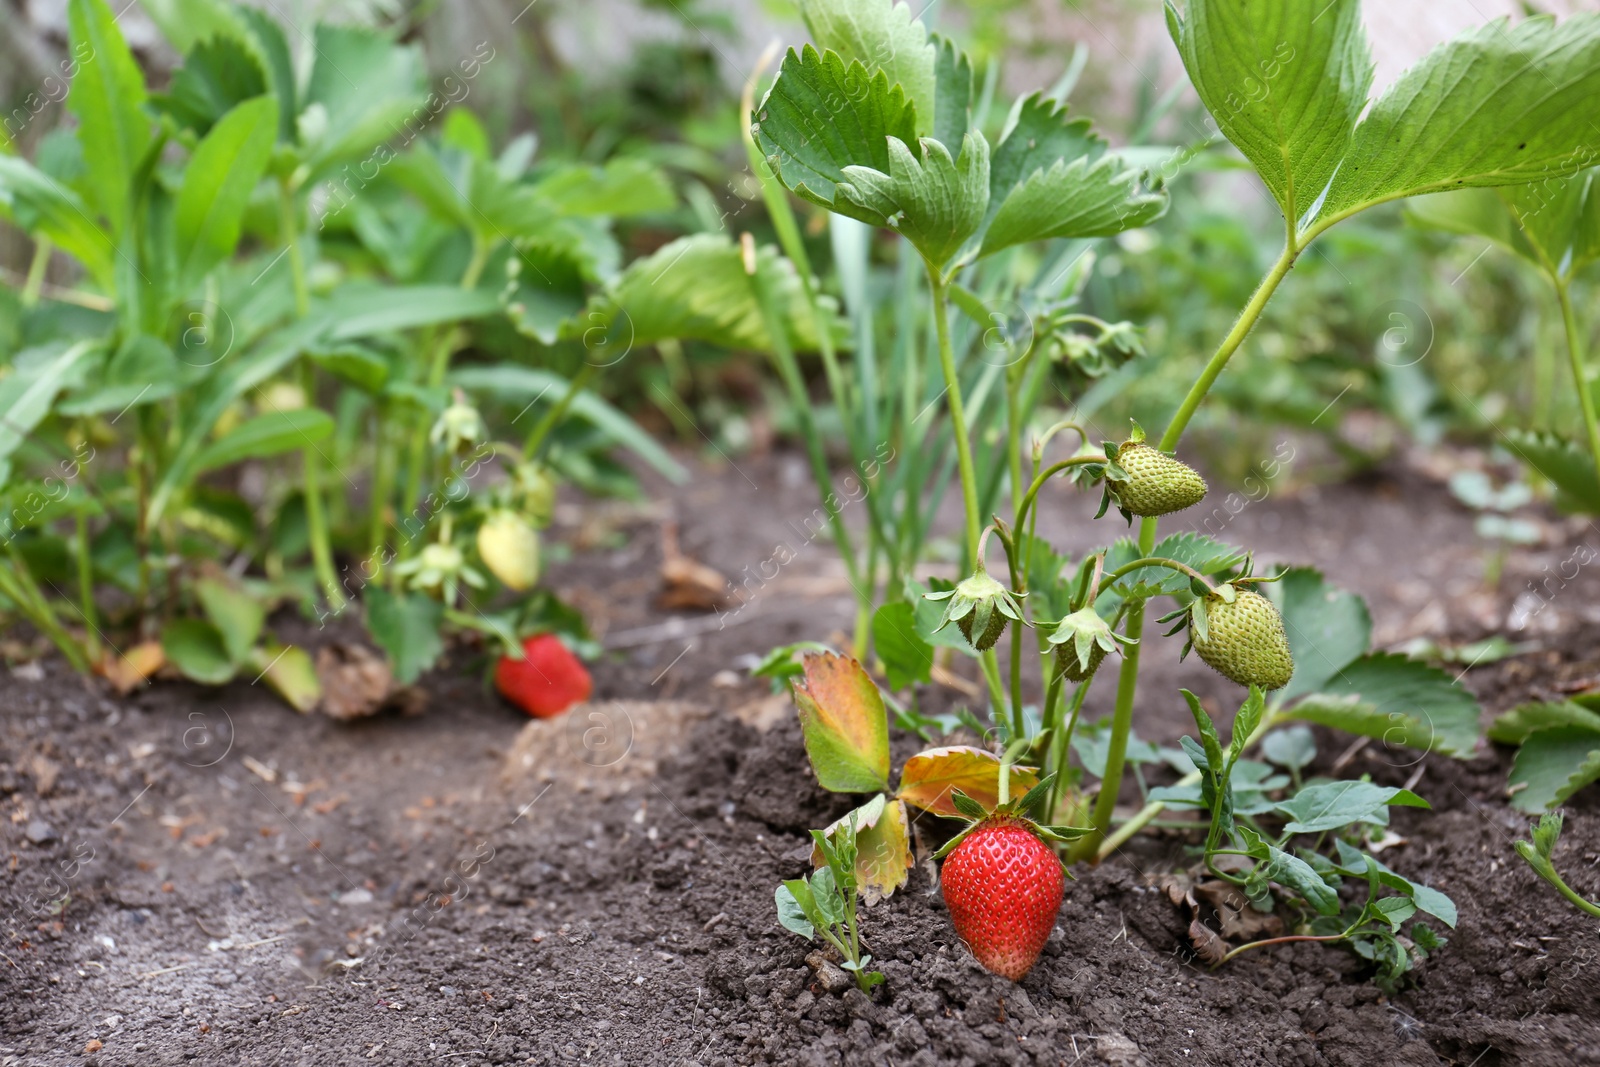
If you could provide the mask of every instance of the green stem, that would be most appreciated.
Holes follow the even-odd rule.
[[[38,304],[44,284],[44,280],[53,247],[51,241],[44,237],[39,237],[36,241],[33,255],[21,295],[21,303],[24,308],[33,308]]]
[[[1028,517],[1030,509],[1034,506],[1038,494],[1044,485],[1054,474],[1072,467],[1105,462],[1104,457],[1092,456],[1080,456],[1061,461],[1047,468],[1036,477],[1030,485],[1017,509],[1015,523],[1019,529]]]
[[[970,439],[966,423],[961,390],[948,323],[948,283],[931,263],[926,266],[931,288],[940,365],[946,388],[946,399],[957,450],[957,458],[963,496],[967,552],[969,560],[975,561],[978,557],[978,544],[982,523],[978,501],[977,482]]]
[[[6,551],[11,567],[0,566],[0,589],[63,654],[75,670],[85,674],[89,669],[90,663],[82,647],[61,624],[54,611],[33,579],[25,561],[13,542],[7,542]]]
[[[1070,742],[1080,715],[1090,683],[1090,679],[1086,679],[1077,686],[1071,702],[1068,720],[1065,728],[1058,728],[1053,738],[1049,763],[1047,769],[1054,772],[1057,776],[1052,785],[1048,810],[1051,821],[1057,821],[1057,813],[1065,786],[1067,766],[1070,750]],[[1051,684],[1052,694],[1059,694],[1063,676],[1057,672]],[[1047,711],[1053,704],[1053,699],[1047,698]]]
[[[1172,452],[1207,393],[1255,324],[1270,298],[1291,268],[1304,245],[1286,244],[1285,249],[1264,277],[1232,328],[1189,391],[1160,439],[1159,449]]]
[[[813,420],[810,399],[782,316],[766,275],[757,267],[748,277],[771,341],[771,357],[793,405],[805,443],[814,481],[820,494],[838,550],[846,568],[847,578],[857,599],[858,608],[871,608],[872,592],[863,583],[852,539],[842,517],[839,501],[832,489],[832,478],[822,440]],[[858,630],[853,643],[858,647],[864,642],[858,615]]]
[[[394,463],[387,443],[388,431],[388,407],[385,401],[379,400],[374,428],[375,455],[369,506],[369,562],[372,568],[370,580],[375,582],[380,578],[383,564],[382,559],[387,540],[387,509],[393,489]]]
[[[84,647],[90,662],[98,662],[101,655],[97,611],[94,596],[88,518],[85,512],[80,509],[75,518],[77,543],[77,572],[80,600],[80,610],[84,617],[86,628]]]
[[[303,477],[307,527],[315,572],[333,611],[343,610],[347,602],[340,587],[334,567],[329,529],[321,487],[321,454],[315,446],[308,446],[303,451]],[[302,386],[309,404],[314,403],[316,383],[315,363],[305,358],[302,362]]]
[[[532,429],[523,446],[522,455],[523,460],[531,460],[537,455],[543,443],[565,415],[577,398],[599,373],[600,365],[586,361],[570,382],[568,388],[558,402],[550,408]]]
[[[1163,557],[1146,557],[1128,563],[1105,576],[1102,584],[1108,586],[1130,573],[1141,568],[1149,566],[1160,566],[1177,571],[1202,582],[1210,589],[1210,584],[1205,577],[1190,567],[1178,561]]]
[[[1598,471],[1600,471],[1600,424],[1597,420],[1596,409],[1586,369],[1583,339],[1579,329],[1570,295],[1569,286],[1566,281],[1557,279],[1556,290],[1562,313],[1566,336],[1568,353],[1590,449]]]
[[[315,572],[331,607],[337,612],[347,604],[335,572],[330,537],[321,487],[321,456],[314,445],[303,449],[303,486],[308,534]],[[310,313],[310,297],[305,264],[300,244],[297,213],[293,188],[288,180],[279,182],[279,207],[281,235],[287,248],[296,317],[303,321]],[[315,364],[308,358],[302,357],[301,375],[306,404],[314,406],[316,394]]]

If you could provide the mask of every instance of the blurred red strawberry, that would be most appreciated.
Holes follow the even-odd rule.
[[[571,650],[553,634],[539,634],[526,639],[523,644],[524,659],[518,660],[503,655],[495,669],[495,686],[503,696],[533,717],[548,718],[564,713],[572,706],[588,699],[592,691],[592,680],[587,670]]]

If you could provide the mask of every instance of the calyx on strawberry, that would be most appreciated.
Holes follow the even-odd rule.
[[[1165,515],[1188,508],[1200,502],[1207,495],[1208,485],[1195,470],[1147,442],[1144,430],[1135,421],[1128,439],[1118,444],[1104,443],[1106,462],[1085,467],[1084,474],[1103,479],[1104,489],[1101,505],[1096,517],[1103,515],[1113,503],[1130,523],[1133,516],[1147,517]]]
[[[994,647],[1009,620],[1023,625],[1023,617],[1017,598],[1027,594],[1015,594],[990,576],[980,558],[972,575],[949,590],[925,594],[926,600],[947,602],[936,632],[954,621],[968,642],[977,651],[982,652]]]
[[[495,669],[495,685],[500,693],[531,716],[538,718],[553,717],[588,699],[592,692],[592,679],[580,659],[554,634],[537,634],[526,639],[522,644],[523,659],[503,655]]]
[[[1194,602],[1165,617],[1160,621],[1179,620],[1169,634],[1188,627],[1188,640],[1182,654],[1186,655],[1191,646],[1206,664],[1234,682],[1268,691],[1282,688],[1291,680],[1295,667],[1281,614],[1271,600],[1244,586],[1276,579],[1250,577],[1247,563],[1245,575],[1208,590],[1199,582]]]
[[[1032,967],[1048,939],[1064,896],[1064,867],[1049,842],[1067,842],[1091,831],[1073,827],[1041,825],[1034,817],[1048,801],[1055,774],[1045,775],[1021,800],[1001,803],[990,812],[957,788],[950,795],[957,809],[972,822],[934,855],[944,859],[940,878],[941,890],[956,931],[985,969],[1019,982]],[[1010,772],[1002,768],[1002,782]]]
[[[1062,618],[1047,639],[1055,656],[1057,669],[1066,681],[1080,682],[1092,675],[1099,667],[1106,654],[1114,650],[1118,645],[1131,646],[1139,643],[1136,639],[1114,632],[1110,624],[1100,616],[1091,604]]]

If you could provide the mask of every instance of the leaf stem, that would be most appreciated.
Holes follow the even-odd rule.
[[[948,320],[948,283],[933,264],[927,263],[927,272],[931,289],[940,364],[946,388],[946,400],[956,444],[958,465],[963,496],[967,554],[972,561],[977,560],[981,523],[976,477],[970,438],[966,423],[960,382],[956,367]]]
[[[1597,417],[1594,399],[1586,368],[1583,339],[1576,318],[1570,295],[1569,283],[1558,277],[1555,282],[1557,296],[1561,309],[1567,344],[1568,353],[1588,442],[1597,472],[1600,472],[1600,422]]]
[[[550,408],[529,433],[522,450],[522,460],[531,460],[537,455],[545,440],[566,414],[580,393],[592,383],[601,368],[598,364],[585,360],[583,365],[570,381],[567,389],[558,402]]]

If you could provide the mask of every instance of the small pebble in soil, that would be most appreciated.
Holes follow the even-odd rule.
[[[56,831],[47,823],[42,820],[35,819],[29,822],[25,832],[27,838],[30,842],[41,845],[57,840]]]

